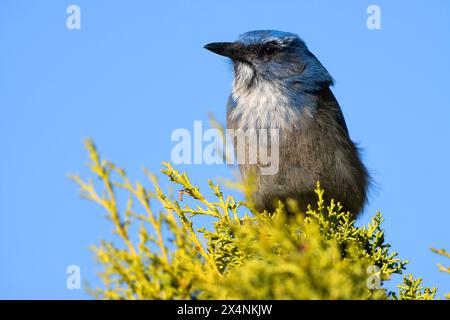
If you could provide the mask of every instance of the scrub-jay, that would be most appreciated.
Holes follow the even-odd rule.
[[[357,146],[351,141],[342,111],[330,88],[334,83],[333,79],[325,68],[296,34],[271,30],[260,30],[244,33],[234,42],[222,42],[206,44],[205,48],[217,54],[231,58],[234,66],[234,80],[227,108],[227,129],[277,129],[279,133],[279,168],[277,173],[272,175],[260,175],[260,164],[240,163],[240,170],[243,178],[255,175],[256,190],[252,200],[258,210],[274,210],[277,200],[285,201],[290,198],[296,200],[301,209],[305,210],[308,204],[315,206],[317,199],[314,189],[318,180],[325,191],[325,199],[334,199],[355,216],[360,213],[367,199],[367,191],[371,181],[368,172],[361,160]]]

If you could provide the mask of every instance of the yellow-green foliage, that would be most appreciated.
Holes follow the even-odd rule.
[[[341,212],[341,206],[333,202],[326,204],[323,199],[323,190],[317,184],[318,209],[302,213],[297,210],[295,203],[288,203],[291,215],[285,213],[281,204],[275,213],[255,212],[250,204],[236,200],[232,197],[224,195],[219,186],[209,180],[209,185],[215,195],[213,200],[206,199],[197,187],[192,185],[186,173],[179,173],[166,162],[162,171],[178,190],[178,199],[163,191],[154,175],[145,172],[151,184],[151,190],[139,182],[132,183],[124,171],[108,161],[101,160],[93,143],[88,140],[86,144],[90,157],[90,169],[98,179],[99,184],[90,179],[86,182],[77,176],[72,176],[81,187],[83,196],[98,203],[106,210],[121,244],[103,241],[93,249],[99,262],[104,268],[100,275],[105,286],[91,291],[96,297],[103,299],[390,299],[433,299],[437,289],[421,288],[421,279],[415,279],[410,275],[405,276],[398,293],[387,292],[382,285],[393,274],[401,274],[407,262],[400,259],[384,241],[384,232],[381,228],[382,216],[378,212],[367,226],[360,228],[356,227],[349,213]],[[193,217],[205,214],[213,219],[212,225],[194,228]],[[128,199],[125,209],[121,210],[119,200],[123,191]],[[193,202],[197,205],[187,205]]]
[[[450,259],[450,253],[448,252],[444,249],[436,249],[432,248],[431,250],[436,253]],[[446,267],[441,264],[438,264],[438,267],[440,271],[450,274],[450,267]],[[443,295],[448,299],[450,299],[450,293]]]

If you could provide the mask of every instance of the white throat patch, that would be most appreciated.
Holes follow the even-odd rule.
[[[307,108],[301,108],[290,105],[292,102],[286,94],[283,94],[282,88],[274,82],[255,77],[255,70],[250,66],[244,63],[240,63],[237,67],[235,78],[232,91],[232,98],[234,102],[234,107],[230,111],[230,117],[241,129],[252,128],[258,129],[261,128],[276,128],[280,129],[292,127],[292,124],[299,123],[300,118]],[[252,81],[255,82],[249,87]]]

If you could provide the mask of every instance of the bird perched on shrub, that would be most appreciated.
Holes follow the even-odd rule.
[[[360,158],[358,149],[350,138],[346,123],[340,107],[330,88],[334,83],[333,79],[325,68],[296,34],[272,30],[260,30],[244,33],[234,42],[219,42],[207,44],[205,48],[217,54],[231,58],[234,66],[234,80],[227,108],[227,129],[244,130],[276,129],[278,133],[278,143],[279,167],[277,173],[270,175],[260,174],[261,163],[240,163],[240,170],[244,179],[255,174],[256,189],[252,200],[258,210],[273,210],[278,200],[294,199],[303,211],[309,203],[314,206],[317,200],[314,190],[318,180],[326,194],[326,198],[332,198],[340,202],[344,209],[352,212],[355,216],[360,213],[367,199],[367,191],[370,179],[367,171]]]

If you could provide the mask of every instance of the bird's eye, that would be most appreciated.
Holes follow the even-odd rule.
[[[278,51],[278,46],[276,44],[272,43],[268,43],[263,47],[263,51],[264,55],[270,56],[274,54]]]

